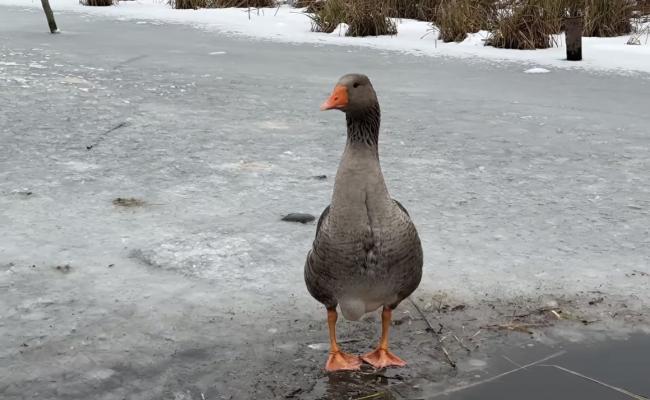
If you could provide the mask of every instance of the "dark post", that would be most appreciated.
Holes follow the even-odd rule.
[[[51,33],[58,33],[58,29],[54,18],[53,12],[49,4],[49,0],[41,0],[42,6],[44,10],[48,23]]]
[[[582,16],[573,16],[565,19],[566,46],[567,52],[567,61],[578,61],[582,60],[582,43],[583,21]]]

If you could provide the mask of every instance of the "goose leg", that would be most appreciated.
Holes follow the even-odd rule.
[[[330,350],[325,369],[329,372],[344,370],[359,370],[362,363],[358,356],[347,354],[341,351],[336,341],[336,330],[335,328],[338,315],[336,309],[327,309],[329,334],[330,340]]]
[[[406,365],[405,361],[391,353],[388,349],[388,335],[391,322],[392,311],[389,307],[384,307],[382,313],[382,332],[380,341],[378,347],[373,351],[364,355],[361,357],[364,361],[378,369],[393,366],[401,367]]]

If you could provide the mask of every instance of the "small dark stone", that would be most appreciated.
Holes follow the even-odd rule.
[[[112,268],[115,264],[110,264],[109,263],[108,268]]]
[[[465,309],[466,307],[466,305],[462,304],[458,305],[457,305],[452,308],[451,311],[461,311]]]
[[[317,175],[312,177],[315,179],[318,180],[325,180],[327,179],[327,175]]]
[[[605,298],[601,297],[590,301],[589,301],[588,305],[595,305],[603,302]]]
[[[64,264],[66,265],[57,265],[55,268],[56,270],[61,272],[63,273],[67,273],[71,271],[71,266],[68,264]]]
[[[315,220],[315,216],[311,215],[312,214],[300,213],[290,213],[282,218],[283,221],[292,222],[297,222],[302,223],[304,224]]]

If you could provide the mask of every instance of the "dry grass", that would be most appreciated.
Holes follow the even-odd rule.
[[[321,10],[325,7],[326,0],[297,0],[291,5],[295,8],[306,8],[305,12],[309,14],[315,13]]]
[[[327,0],[322,7],[322,8],[309,15],[312,20],[312,31],[330,33],[334,31],[340,23],[344,23],[348,24],[348,29],[345,36],[368,36],[391,35],[398,33],[395,23],[389,18],[389,7],[384,3],[379,3],[374,0]]]
[[[215,0],[213,8],[227,8],[232,7],[245,8],[249,7],[258,8],[273,7],[277,5],[275,0]]]
[[[583,6],[584,18],[584,36],[592,36],[605,37],[618,36],[630,33],[632,29],[631,19],[633,18],[636,4],[635,0],[581,0],[585,2]]]
[[[227,8],[231,7],[246,8],[250,7],[253,8],[274,7],[276,4],[274,0],[169,0],[171,7],[177,9],[187,9],[210,8]]]
[[[170,0],[169,2],[173,9],[195,9],[202,8],[206,7],[206,0]]]
[[[308,14],[312,21],[312,32],[319,32],[332,33],[340,23],[344,22],[346,9],[345,2],[344,0],[327,0],[322,7],[311,14]]]
[[[546,0],[511,0],[505,9],[500,10],[493,24],[492,34],[486,43],[488,45],[501,48],[516,49],[542,49],[551,47],[553,43],[552,39],[550,35],[557,29],[557,16],[548,11],[544,6],[547,2]]]
[[[636,15],[640,17],[650,17],[650,0],[639,0],[636,2],[635,11]]]
[[[465,39],[468,33],[472,33],[487,28],[490,21],[495,10],[495,2],[488,0],[442,0],[434,12],[433,17],[433,21],[440,32],[440,37],[444,42],[461,41]]]
[[[315,3],[320,3],[323,1],[321,0],[295,0],[291,5],[295,8],[309,8],[315,5]]]
[[[442,0],[382,0],[384,5],[388,8],[389,16],[395,18],[405,18],[426,21],[432,21],[435,11]]]
[[[388,6],[383,3],[379,3],[375,0],[349,0],[346,4],[345,21],[349,26],[345,36],[369,36],[392,35],[397,34],[397,28],[395,24],[389,17],[390,12]]]
[[[79,2],[83,5],[88,6],[98,6],[102,7],[107,6],[111,6],[118,1],[110,0],[82,0]]]

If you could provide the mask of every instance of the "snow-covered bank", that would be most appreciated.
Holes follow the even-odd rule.
[[[583,38],[584,61],[575,64],[565,61],[565,51],[562,38],[557,38],[559,47],[542,50],[506,50],[483,46],[487,33],[472,34],[462,43],[444,43],[436,39],[437,34],[428,23],[406,19],[397,21],[399,34],[395,36],[358,38],[345,37],[343,31],[339,30],[331,34],[310,32],[310,19],[299,10],[284,6],[277,9],[254,10],[249,14],[246,10],[232,9],[173,10],[164,0],[148,0],[124,1],[113,7],[88,7],[80,5],[78,0],[51,0],[54,11],[74,11],[126,20],[141,20],[188,24],[204,29],[274,41],[306,43],[363,46],[429,56],[446,56],[515,61],[564,68],[580,68],[616,71],[620,73],[639,72],[650,72],[650,43],[644,39],[636,46],[626,45],[629,36],[610,38]],[[0,5],[40,7],[40,0],[0,0]]]

